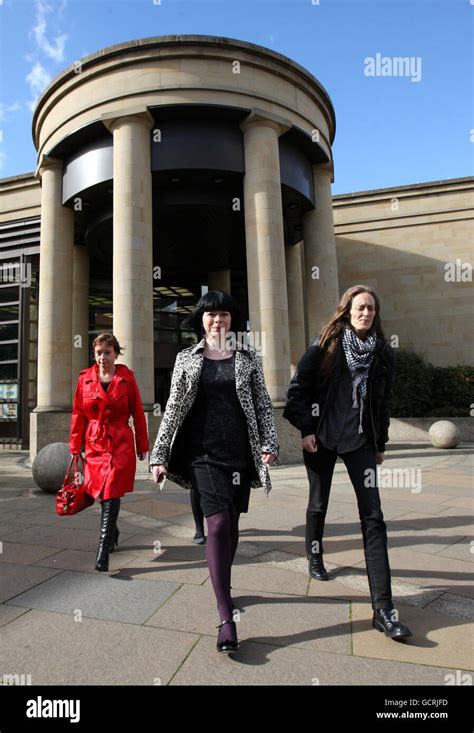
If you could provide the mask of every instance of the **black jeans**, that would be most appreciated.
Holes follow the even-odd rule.
[[[380,498],[376,478],[376,460],[375,449],[367,443],[361,448],[341,455],[356,493],[363,540],[364,552],[373,609],[392,608],[391,577],[387,548],[387,533],[380,502]],[[318,449],[316,453],[303,452],[304,461],[308,475],[310,491],[306,517],[306,550],[308,557],[323,550],[322,541],[333,473],[338,452],[325,448],[318,440]],[[372,469],[371,479],[376,479],[367,483],[366,469]]]

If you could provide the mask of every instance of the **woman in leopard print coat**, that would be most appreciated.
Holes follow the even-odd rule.
[[[180,451],[183,447],[180,428],[196,397],[203,363],[203,357],[206,341],[203,337],[199,343],[178,353],[174,367],[170,394],[150,458],[150,466],[162,464],[168,467],[165,477],[184,488],[191,489],[193,485]],[[254,464],[252,475],[251,488],[263,487],[266,495],[270,493],[272,487],[267,466],[262,459],[262,455],[266,453],[278,456],[279,446],[272,404],[265,385],[260,356],[253,347],[248,346],[235,352],[235,374],[236,390],[247,421],[249,441]]]
[[[181,486],[192,489],[207,520],[208,534],[206,557],[219,611],[220,620],[217,650],[224,652],[236,651],[238,645],[231,594],[231,569],[238,542],[238,525],[240,513],[247,512],[251,487],[262,486],[267,496],[271,489],[268,467],[277,460],[279,449],[272,404],[265,385],[260,358],[255,349],[240,343],[235,337],[240,325],[240,315],[237,303],[231,296],[220,291],[210,291],[202,297],[193,312],[182,325],[193,328],[201,339],[196,345],[183,350],[176,358],[170,394],[150,459],[154,481],[159,481],[165,476]],[[229,335],[234,339],[230,346]]]

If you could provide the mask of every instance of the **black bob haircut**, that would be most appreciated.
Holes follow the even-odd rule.
[[[230,331],[236,334],[242,331],[242,315],[237,301],[230,295],[222,291],[216,290],[212,290],[201,296],[197,304],[191,313],[185,317],[181,324],[181,330],[193,330],[201,340],[205,333],[202,323],[202,317],[205,312],[226,311],[230,313],[231,317],[231,322]]]

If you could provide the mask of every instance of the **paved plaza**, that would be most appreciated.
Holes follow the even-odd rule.
[[[232,577],[234,603],[240,611],[237,627],[241,649],[230,657],[216,652],[218,617],[203,548],[192,544],[194,529],[188,492],[167,481],[163,493],[149,480],[137,480],[134,493],[124,497],[119,522],[121,542],[111,558],[109,575],[94,571],[101,508],[97,505],[72,518],[55,515],[55,497],[39,490],[32,480],[27,451],[0,450],[0,621],[2,640],[1,681],[14,674],[31,685],[111,684],[118,685],[446,685],[468,679],[473,668],[472,634],[474,613],[472,522],[472,444],[461,444],[456,450],[437,450],[423,443],[389,445],[383,469],[382,504],[388,527],[394,598],[402,621],[410,626],[414,636],[405,643],[396,643],[371,628],[371,608],[355,496],[343,462],[337,461],[328,516],[325,549],[330,582],[309,579],[304,548],[304,529],[308,482],[303,465],[279,466],[271,470],[273,491],[267,499],[261,490],[253,490],[249,512],[241,521],[241,537]]]

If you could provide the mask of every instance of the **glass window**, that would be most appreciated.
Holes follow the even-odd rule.
[[[0,280],[0,303],[4,304],[8,302],[19,302],[19,286],[2,286]]]
[[[4,321],[19,320],[19,304],[6,305],[0,304],[0,322]]]
[[[0,364],[0,380],[13,379],[17,379],[17,363],[9,364]]]
[[[174,344],[179,343],[178,337],[178,333],[175,331],[170,331],[164,330],[156,331],[155,329],[154,335],[154,339],[156,343],[161,343]]]
[[[8,340],[18,339],[18,323],[4,324],[0,323],[0,342]],[[0,349],[2,348],[0,343]]]
[[[18,360],[18,343],[8,344],[4,344],[0,343],[0,362],[10,360]]]

